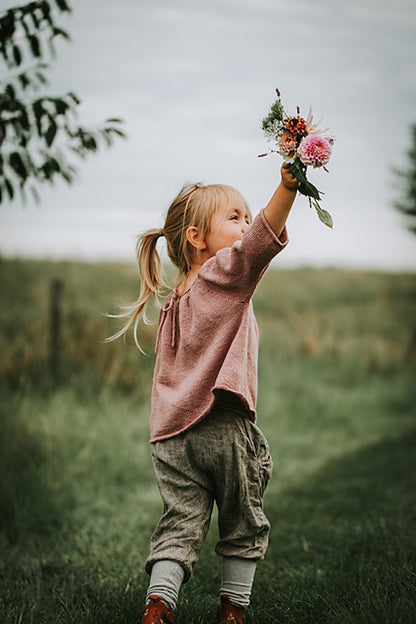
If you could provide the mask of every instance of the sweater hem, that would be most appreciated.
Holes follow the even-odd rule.
[[[150,444],[162,441],[181,435],[198,424],[205,419],[215,406],[216,405],[218,392],[222,390],[231,393],[240,399],[247,411],[247,415],[254,424],[256,421],[256,410],[250,406],[246,398],[238,392],[224,385],[216,386],[211,390],[212,398],[207,408],[202,415],[198,416],[194,421],[187,423],[184,427],[177,431],[164,434],[155,435],[150,438]]]

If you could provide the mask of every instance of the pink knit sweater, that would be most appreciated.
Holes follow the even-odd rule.
[[[278,239],[268,224],[262,210],[246,231],[242,239],[229,248],[224,248],[203,264],[194,283],[181,297],[175,289],[167,299],[161,311],[156,344],[157,355],[153,381],[151,418],[150,423],[151,443],[178,435],[194,425],[208,413],[215,400],[215,392],[221,389],[233,392],[243,400],[253,421],[256,417],[258,342],[258,329],[253,310],[251,299],[257,285],[273,257],[288,244],[286,229]]]

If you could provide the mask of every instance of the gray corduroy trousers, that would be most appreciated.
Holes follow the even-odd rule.
[[[155,561],[167,559],[179,562],[185,571],[185,581],[189,579],[200,552],[209,527],[214,501],[217,505],[219,537],[215,550],[219,555],[238,557],[257,560],[262,558],[267,548],[270,525],[263,511],[263,496],[272,471],[272,460],[266,438],[257,425],[251,421],[239,400],[231,395],[225,395],[205,418],[189,430],[172,438],[152,444],[153,465],[164,508],[163,514],[151,539],[150,553],[144,567],[149,574]]]

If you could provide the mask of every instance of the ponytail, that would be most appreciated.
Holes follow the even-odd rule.
[[[133,321],[142,316],[144,323],[149,324],[150,322],[146,312],[147,304],[150,298],[160,307],[159,293],[162,287],[166,286],[162,274],[162,266],[160,257],[156,247],[159,237],[163,235],[162,230],[151,229],[139,237],[136,248],[139,268],[139,272],[141,279],[141,285],[138,299],[136,303],[136,310],[133,316]]]
[[[131,327],[133,327],[134,340],[139,350],[143,352],[138,340],[138,326],[141,321],[149,325],[153,322],[149,317],[147,313],[147,306],[151,299],[157,307],[161,307],[160,294],[162,288],[167,287],[162,274],[162,265],[160,256],[157,250],[157,243],[160,236],[163,236],[163,230],[152,229],[147,231],[138,238],[136,248],[140,279],[140,291],[137,299],[133,304],[122,306],[123,311],[119,314],[113,315],[109,315],[113,318],[128,319],[118,332],[106,339],[106,342],[110,342],[126,334]]]

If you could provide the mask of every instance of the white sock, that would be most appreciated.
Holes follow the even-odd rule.
[[[179,591],[183,581],[184,575],[184,570],[180,564],[171,560],[161,560],[155,562],[152,567],[150,581],[146,599],[149,603],[149,595],[156,595],[173,611],[176,607]]]
[[[220,595],[226,595],[232,604],[239,607],[246,608],[250,602],[251,591],[254,579],[256,568],[256,560],[233,557],[222,557],[222,580],[221,584]]]

